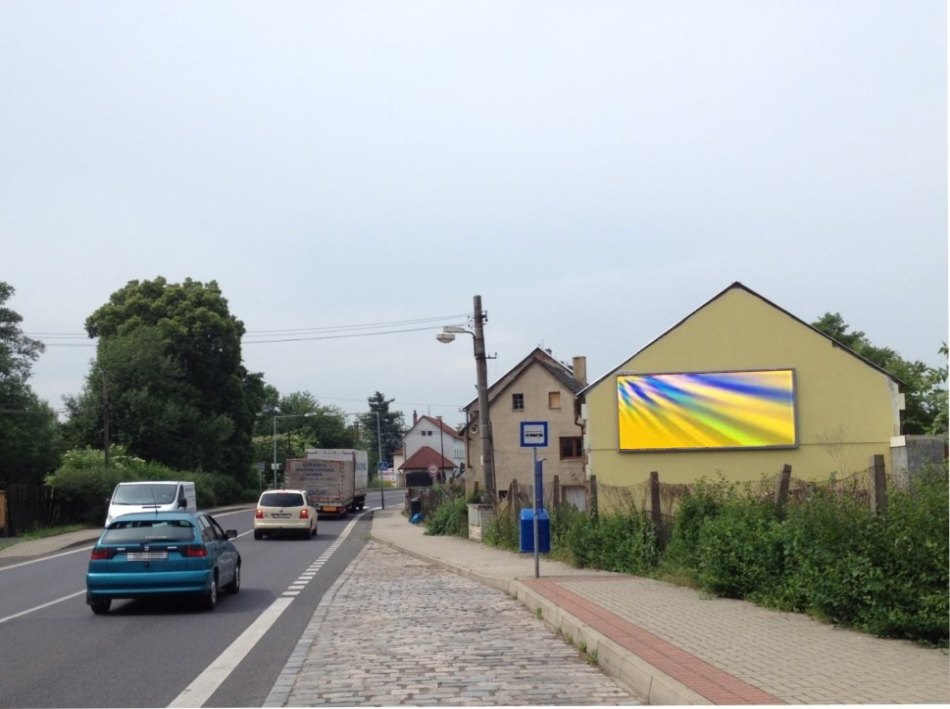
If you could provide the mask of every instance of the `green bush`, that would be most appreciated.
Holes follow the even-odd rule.
[[[113,446],[110,450],[110,465],[106,467],[102,451],[89,448],[69,451],[64,455],[61,467],[44,480],[65,512],[64,522],[75,522],[96,526],[103,524],[107,511],[108,502],[115,487],[119,482],[147,480],[187,480],[195,482],[198,509],[207,509],[251,498],[241,488],[240,484],[229,476],[218,473],[178,471],[161,464],[148,462],[127,454],[122,446]]]
[[[721,481],[717,485],[701,478],[679,502],[670,536],[670,540],[663,552],[661,566],[668,573],[678,573],[698,567],[699,544],[702,527],[709,521],[719,514],[727,498],[734,495],[734,486]]]
[[[888,551],[880,561],[884,582],[882,589],[883,595],[859,617],[858,622],[869,632],[887,636],[897,635],[933,643],[946,643],[948,621],[950,617],[950,597],[948,593],[950,561],[948,488],[946,472],[933,468],[919,477],[910,491],[891,494],[888,509],[877,529],[879,535],[876,548]]]
[[[551,533],[552,555],[582,568],[589,567],[634,574],[644,574],[652,572],[657,563],[659,554],[656,536],[649,520],[644,513],[633,509],[613,513],[595,518],[578,512],[571,507],[563,507],[553,515]]]
[[[579,567],[590,567],[677,580],[723,596],[743,598],[775,608],[801,612],[880,636],[906,638],[947,647],[950,616],[950,536],[947,469],[944,465],[917,477],[910,491],[890,491],[886,514],[872,515],[866,500],[852,490],[840,492],[833,483],[812,485],[803,498],[791,500],[782,515],[751,486],[699,481],[679,503],[668,546],[661,551],[647,516],[633,509],[593,517],[567,506],[554,509],[551,519],[552,556]]]
[[[503,511],[494,518],[482,531],[482,542],[494,547],[517,552],[520,548],[519,528],[509,511]]]
[[[700,528],[696,548],[696,580],[701,588],[721,596],[736,598],[748,598],[767,592],[773,585],[780,584],[784,574],[782,541],[780,531],[780,523],[773,504],[752,499],[736,499],[725,505]]]
[[[426,528],[426,534],[433,535],[441,535],[467,537],[468,533],[467,500],[463,497],[459,496],[445,497],[440,505],[425,517],[424,523]]]

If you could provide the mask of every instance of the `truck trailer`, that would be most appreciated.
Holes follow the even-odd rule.
[[[289,488],[303,489],[308,491],[319,513],[344,516],[350,512],[364,509],[368,480],[368,457],[367,452],[353,449],[306,449],[305,458],[288,460],[286,467],[286,483]]]

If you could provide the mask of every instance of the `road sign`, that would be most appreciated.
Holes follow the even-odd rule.
[[[428,468],[428,473],[431,475],[436,475],[438,472],[438,468],[435,464],[431,464]]]
[[[548,421],[523,421],[520,425],[521,440],[520,447],[547,447],[548,443]]]

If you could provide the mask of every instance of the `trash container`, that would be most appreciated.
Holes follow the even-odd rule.
[[[520,524],[520,552],[534,552],[534,508],[521,509]],[[547,511],[542,508],[538,510],[537,518],[538,528],[538,553],[550,553],[550,520]]]
[[[422,505],[421,498],[417,497],[410,499],[410,517],[411,517],[417,514],[421,514],[422,510]]]

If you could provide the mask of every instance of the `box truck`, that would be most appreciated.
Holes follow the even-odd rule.
[[[367,452],[353,449],[306,449],[305,458],[288,460],[286,466],[286,487],[307,490],[319,513],[345,516],[350,512],[364,509],[368,480],[368,457]]]

